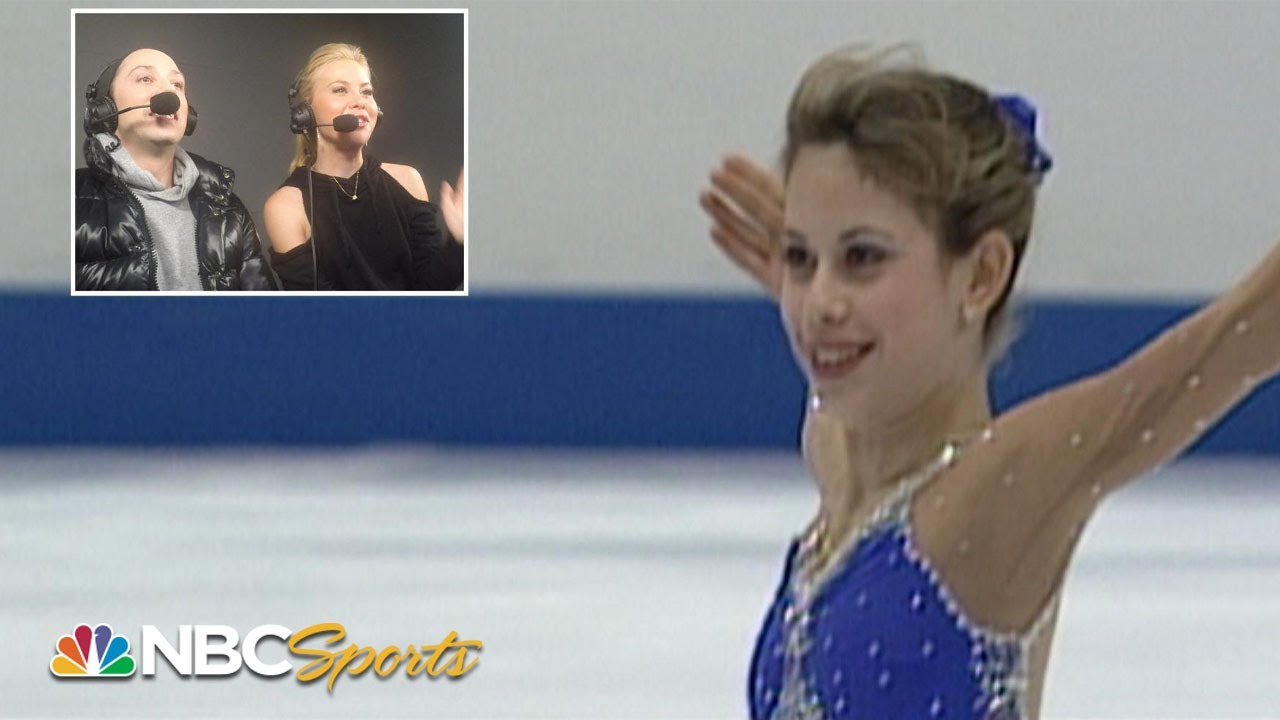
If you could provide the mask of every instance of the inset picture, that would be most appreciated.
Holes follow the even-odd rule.
[[[162,13],[76,10],[72,16],[76,164],[73,177],[72,294],[159,292],[183,294],[223,291],[466,295],[467,16],[465,10],[351,13],[279,11]]]

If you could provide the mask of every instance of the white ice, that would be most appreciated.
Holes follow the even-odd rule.
[[[755,630],[776,583],[786,542],[812,511],[816,499],[796,457],[770,454],[494,453],[375,448],[349,451],[0,452],[0,715],[30,717],[142,717],[725,718],[745,717],[745,673]],[[1280,717],[1280,462],[1182,461],[1116,495],[1090,526],[1069,576],[1046,695],[1046,718]],[[378,647],[435,644],[449,631],[485,642],[478,666],[460,679],[341,677],[330,695],[320,682],[302,685],[292,676],[270,681],[244,671],[230,678],[181,678],[163,664],[153,679],[58,681],[48,671],[57,638],[79,623],[108,622],[137,648],[144,623],[174,636],[180,624],[226,624],[242,632],[269,622],[296,629],[328,620],[345,624],[349,642]],[[288,658],[282,644],[263,645],[267,662]]]

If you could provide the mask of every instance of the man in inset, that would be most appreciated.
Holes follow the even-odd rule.
[[[196,111],[187,103],[185,78],[169,55],[152,49],[138,49],[107,67],[86,93],[84,156],[88,167],[76,171],[75,286],[77,290],[148,290],[177,291],[276,290],[277,282],[262,251],[256,228],[244,204],[231,192],[234,171],[181,149],[179,142],[196,129]]]

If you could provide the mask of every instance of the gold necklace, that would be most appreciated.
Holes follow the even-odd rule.
[[[349,196],[336,177],[331,176],[331,178],[335,183],[335,184],[342,193],[351,200],[354,201],[358,198],[358,186],[360,170],[359,169],[355,175],[355,184],[352,192]]]

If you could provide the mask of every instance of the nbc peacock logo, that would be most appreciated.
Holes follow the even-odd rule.
[[[110,625],[100,624],[95,627],[85,624],[79,624],[72,634],[61,636],[56,645],[58,653],[51,661],[50,670],[54,675],[64,678],[127,678],[135,673],[135,661],[129,654],[130,644],[126,637],[114,635]]]

